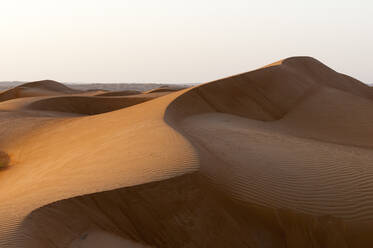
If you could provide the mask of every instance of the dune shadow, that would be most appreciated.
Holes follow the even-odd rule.
[[[3,170],[8,169],[10,162],[10,158],[8,154],[2,151],[0,151],[0,170]]]
[[[22,231],[28,239],[26,247],[73,247],[77,244],[89,243],[87,239],[87,232],[94,240],[103,233],[116,240],[120,239],[134,242],[139,245],[154,247],[182,247],[186,245],[190,247],[249,247],[257,247],[262,244],[266,247],[285,247],[285,242],[281,239],[282,231],[279,225],[271,218],[263,217],[265,210],[259,207],[259,213],[232,201],[206,183],[206,179],[197,173],[193,173],[162,181],[75,197],[49,204],[33,211],[22,223]],[[104,238],[110,243],[112,238]]]

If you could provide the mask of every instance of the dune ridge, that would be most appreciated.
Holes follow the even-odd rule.
[[[13,99],[25,97],[45,96],[52,95],[68,94],[79,93],[80,91],[72,89],[62,84],[52,80],[41,80],[43,81],[38,81],[26,83],[4,91],[0,93],[0,102],[7,101]]]
[[[114,111],[102,113],[100,103],[85,107],[74,97],[58,97],[30,100],[32,113],[6,112],[3,117],[13,121],[3,121],[0,150],[9,154],[12,167],[0,172],[0,187],[10,189],[5,193],[0,193],[0,201],[10,203],[0,208],[0,247],[89,247],[91,240],[104,234],[107,243],[122,245],[125,239],[137,242],[132,246],[176,247],[370,247],[373,243],[369,230],[373,227],[372,187],[373,173],[370,165],[373,160],[371,134],[373,117],[371,89],[355,79],[334,71],[311,57],[293,57],[257,70],[167,94],[159,95],[154,99]],[[101,113],[97,115],[75,117],[41,115],[46,111],[56,111]],[[119,98],[118,97],[84,97],[84,103],[88,99],[105,99]],[[8,130],[13,130],[11,134],[3,135]]]

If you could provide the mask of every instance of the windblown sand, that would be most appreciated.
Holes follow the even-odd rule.
[[[128,91],[116,92],[85,92],[73,90],[54,81],[32,82],[0,93],[0,247],[66,247],[70,248],[101,247],[355,247],[373,247],[373,138],[373,91],[369,87],[350,77],[336,72],[314,59],[307,57],[294,57],[277,62],[257,70],[178,91],[162,88],[145,92]]]

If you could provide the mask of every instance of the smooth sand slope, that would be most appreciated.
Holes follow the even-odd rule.
[[[283,60],[261,69],[176,92],[135,94],[127,96],[115,93],[104,96],[49,96],[12,99],[0,103],[0,162],[4,165],[0,172],[0,222],[0,247],[238,247],[372,247],[373,239],[370,233],[373,227],[373,153],[372,149],[373,93],[369,87],[350,77],[336,72],[314,59],[307,57],[296,57]]]

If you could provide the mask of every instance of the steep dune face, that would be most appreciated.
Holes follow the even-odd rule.
[[[253,119],[267,121],[280,119],[301,101],[320,87],[330,87],[356,95],[368,99],[373,99],[373,95],[369,87],[354,79],[336,72],[314,59],[306,57],[297,57],[284,60],[280,65],[267,67],[250,72],[204,84],[194,88],[182,97],[177,99],[175,103],[180,102],[180,109],[177,110],[183,118],[187,115],[209,112],[218,112],[231,114]],[[181,103],[185,100],[185,104]]]
[[[372,247],[373,241],[370,232],[373,227],[373,197],[372,142],[373,100],[371,89],[354,79],[336,72],[314,59],[305,57],[298,57],[283,60],[261,69],[176,92],[115,111],[118,98],[126,106],[126,101],[157,93],[129,96],[83,97],[67,96],[26,100],[18,99],[1,104],[0,150],[9,157],[10,166],[0,172],[0,188],[8,189],[0,194],[0,247],[100,247],[100,244],[137,247]],[[98,115],[71,117],[57,113],[45,115],[49,111],[60,111],[89,114],[112,111]]]
[[[45,247],[49,247],[48,240],[53,240],[57,247],[67,247],[71,244],[79,243],[84,244],[87,236],[96,237],[94,230],[100,230],[128,240],[132,240],[139,244],[155,247],[272,247],[286,247],[281,238],[282,231],[280,227],[274,223],[259,222],[257,217],[238,204],[232,202],[222,194],[213,190],[196,172],[166,180],[117,190],[87,195],[54,203],[38,210],[33,213],[24,221],[23,225],[28,231],[27,236],[35,237],[35,245],[30,247],[40,247],[40,243]],[[65,235],[59,235],[56,240],[56,233],[65,233]],[[246,222],[249,217],[251,222]],[[259,246],[266,243],[267,245]],[[73,221],[77,219],[81,221]]]
[[[74,90],[62,84],[55,81],[49,80],[42,80],[44,81],[39,81],[27,83],[5,91],[0,93],[0,102],[9,100],[17,98],[27,97],[42,96],[56,95],[63,94],[71,94],[80,92],[81,91]]]

